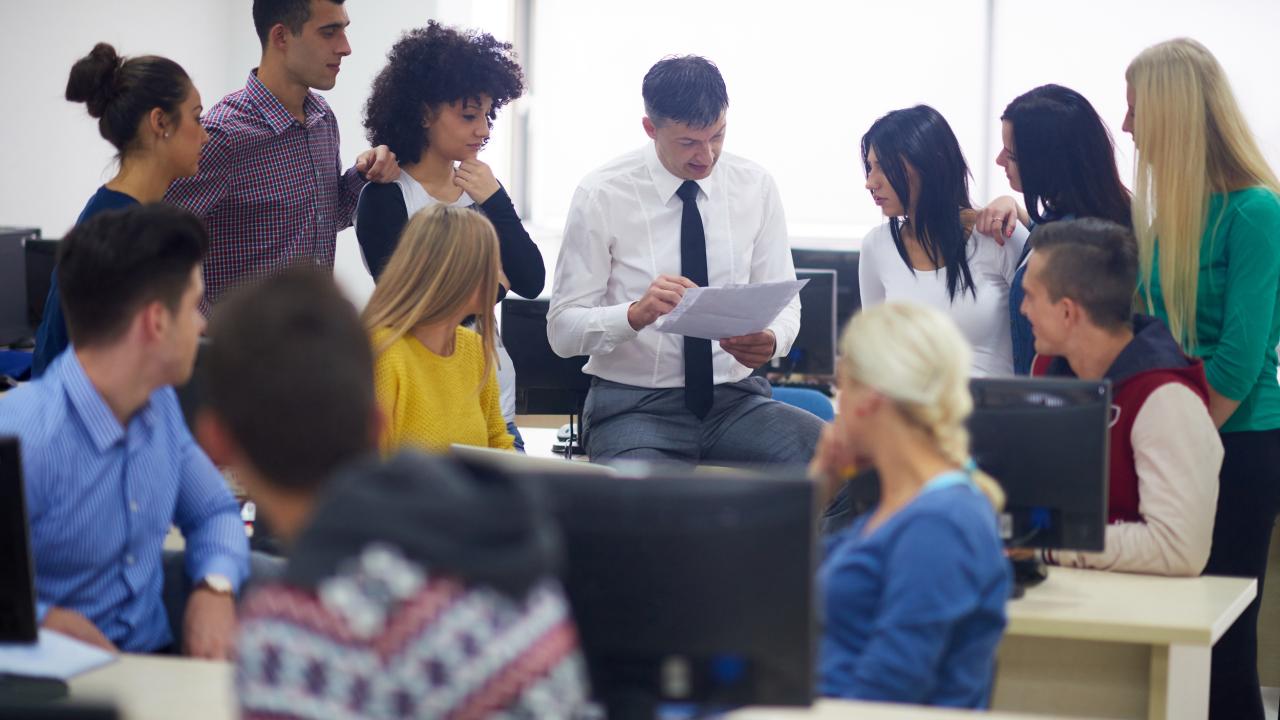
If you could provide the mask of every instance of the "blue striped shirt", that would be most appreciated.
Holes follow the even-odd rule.
[[[89,618],[112,642],[125,651],[153,651],[173,642],[162,597],[162,547],[171,523],[179,527],[186,540],[186,571],[194,581],[215,573],[227,576],[238,589],[248,572],[248,545],[237,505],[217,468],[197,445],[186,426],[174,391],[168,387],[157,390],[123,428],[86,374],[73,348],[57,357],[43,377],[0,397],[0,435],[16,435],[20,441],[30,521],[40,618],[52,605],[75,610]]]

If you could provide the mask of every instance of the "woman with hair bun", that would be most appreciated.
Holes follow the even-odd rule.
[[[851,320],[841,339],[837,373],[840,390],[838,418],[825,429],[809,471],[828,497],[861,458],[877,470],[880,483],[879,503],[845,530],[829,536],[819,575],[824,614],[819,653],[818,680],[822,695],[868,700],[977,708],[987,707],[991,693],[996,652],[1004,627],[1011,579],[997,527],[996,510],[1003,505],[1003,494],[996,482],[972,466],[965,422],[974,407],[968,387],[972,351],[955,323],[940,310],[921,304],[892,301],[865,309]]]
[[[98,43],[89,54],[73,65],[65,91],[66,100],[86,104],[90,116],[98,120],[99,133],[117,149],[118,172],[91,197],[76,220],[77,225],[100,212],[160,201],[174,179],[196,175],[201,150],[209,138],[200,121],[202,99],[184,69],[172,60],[157,56],[121,57],[109,43]],[[37,378],[69,344],[55,272],[37,334],[32,373]]]

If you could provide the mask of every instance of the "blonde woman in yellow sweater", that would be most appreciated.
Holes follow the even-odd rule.
[[[406,446],[441,452],[455,443],[505,449],[514,447],[500,408],[492,297],[496,295],[501,275],[497,233],[488,219],[473,210],[436,204],[415,214],[407,225],[364,312],[364,322],[372,337],[375,354],[375,392],[385,420],[381,443],[384,451]],[[476,319],[474,332],[460,324],[473,315]]]

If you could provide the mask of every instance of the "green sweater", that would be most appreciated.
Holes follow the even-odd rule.
[[[1229,193],[1211,195],[1205,231],[1201,243],[1196,314],[1198,343],[1193,353],[1204,360],[1208,382],[1217,393],[1242,403],[1220,430],[1226,432],[1280,429],[1280,383],[1277,379],[1277,344],[1280,340],[1280,197],[1266,188],[1254,187]],[[1159,276],[1159,254],[1157,245],[1151,282],[1154,315],[1168,322]]]

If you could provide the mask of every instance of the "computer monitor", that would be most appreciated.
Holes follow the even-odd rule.
[[[501,304],[500,331],[504,346],[511,357],[516,373],[516,412],[520,414],[580,414],[590,385],[591,376],[584,374],[582,368],[588,360],[587,356],[561,358],[552,351],[547,335],[546,317],[549,306],[549,300],[530,300],[507,298]]]
[[[28,323],[34,333],[41,323],[56,264],[56,254],[59,240],[43,238],[27,239],[25,250],[25,265],[27,317]]]
[[[837,332],[841,332],[850,319],[861,307],[858,273],[859,253],[855,251],[825,250],[802,248],[792,248],[793,264],[797,268],[836,270],[837,298],[836,320]]]
[[[27,242],[40,238],[40,230],[35,228],[0,227],[0,346],[6,346],[28,340],[32,335],[28,314],[28,303],[26,285],[26,274],[25,247]]]
[[[6,436],[0,438],[0,643],[34,643],[37,638],[37,625],[35,611],[34,565],[32,559],[25,491],[18,438]]]
[[[1013,378],[1009,379],[975,379],[970,382],[975,407],[969,422],[972,454],[978,466],[998,481],[1006,493],[1006,505],[1001,517],[1002,533],[1010,546],[1051,548],[1096,552],[1104,550],[1109,484],[1109,428],[1111,417],[1111,389],[1108,381],[1086,381],[1071,379]]]
[[[975,406],[969,421],[971,453],[978,466],[999,482],[1007,497],[1001,520],[1001,535],[1010,547],[1042,547],[1096,552],[1104,549],[1108,497],[1109,461],[1110,384],[1105,381],[1085,381],[1070,379],[1012,378],[1008,379],[973,379],[970,384]],[[879,501],[879,478],[873,470],[859,474],[842,489],[823,517],[823,532],[836,532],[848,526],[855,517],[869,510]]]
[[[790,351],[786,357],[776,359],[778,366],[773,369],[789,373],[819,376],[833,376],[835,372],[837,333],[836,319],[837,313],[837,272],[833,270],[796,268],[797,279],[809,281],[800,291],[801,307],[801,319],[799,331]]]
[[[579,631],[595,697],[609,709],[609,717],[652,717],[655,704],[678,702],[704,706],[809,705],[814,693],[815,622],[812,590],[816,565],[813,486],[800,471],[763,476],[744,471],[715,475],[656,469],[646,477],[592,477],[575,474],[526,474],[526,482],[541,496],[562,530],[566,555],[565,585]]]

